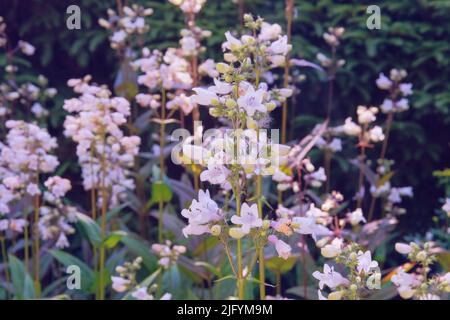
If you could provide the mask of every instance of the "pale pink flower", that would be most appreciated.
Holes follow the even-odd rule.
[[[331,266],[331,267],[327,264],[324,265],[323,273],[316,271],[311,275],[318,280],[319,280],[319,288],[322,290],[325,284],[327,286],[331,289],[334,289],[342,285],[346,285],[350,282],[339,273],[335,271],[334,272],[334,267]]]
[[[252,228],[257,228],[262,226],[262,219],[258,217],[258,208],[256,204],[250,206],[246,203],[242,203],[241,209],[240,216],[234,214],[231,218],[232,223],[241,225],[241,229],[244,234],[248,234]]]
[[[292,249],[288,244],[283,241],[279,239],[274,235],[270,235],[268,238],[268,239],[271,243],[275,245],[275,248],[277,252],[280,257],[286,260],[287,259],[290,257]]]

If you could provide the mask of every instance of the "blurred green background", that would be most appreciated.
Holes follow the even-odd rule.
[[[415,198],[406,200],[407,215],[402,219],[402,226],[411,231],[423,231],[430,226],[432,214],[441,206],[437,200],[445,194],[431,173],[449,166],[450,116],[450,1],[401,0],[397,1],[308,1],[296,0],[293,27],[293,56],[316,62],[315,55],[320,51],[327,53],[327,48],[322,38],[323,32],[330,26],[344,26],[347,30],[338,52],[338,57],[346,60],[346,66],[337,74],[333,116],[333,121],[336,125],[348,116],[354,116],[357,104],[380,105],[385,95],[375,85],[375,80],[380,72],[388,73],[391,68],[405,68],[408,72],[407,82],[413,83],[414,94],[411,98],[411,109],[397,117],[392,131],[388,156],[396,161],[393,186],[413,185]],[[38,51],[30,60],[32,64],[23,63],[29,72],[22,77],[44,73],[49,79],[49,85],[57,88],[59,93],[51,111],[50,131],[62,140],[63,100],[73,94],[65,84],[69,78],[91,74],[96,82],[112,85],[118,69],[118,60],[109,44],[107,32],[97,24],[98,17],[105,17],[107,7],[116,8],[117,4],[115,0],[71,0],[0,0],[0,15],[4,17],[8,25],[7,33],[12,40],[23,39],[35,45]],[[324,118],[326,81],[313,70],[303,69],[307,79],[300,84],[301,93],[291,105],[290,130],[292,138],[301,138]],[[211,30],[213,34],[205,43],[207,50],[204,55],[221,61],[221,45],[226,30],[239,28],[237,5],[230,0],[208,0],[196,22],[205,29]],[[180,9],[165,1],[133,1],[128,3],[137,3],[153,8],[155,12],[148,20],[151,27],[146,40],[152,48],[165,48],[178,45],[179,31],[185,24]],[[245,11],[261,16],[271,23],[277,22],[284,27],[284,1],[245,0]],[[355,189],[356,170],[337,158],[333,166],[343,169],[333,175],[332,185],[344,191]],[[72,4],[80,5],[82,17],[82,30],[68,30],[66,26],[66,7]],[[376,3],[381,9],[381,30],[369,30],[366,26],[366,7]],[[74,152],[59,150],[61,160],[76,161]],[[370,155],[374,157],[380,153],[376,148]],[[279,119],[275,119],[274,127],[279,127]],[[62,142],[68,149],[72,146],[66,142]]]

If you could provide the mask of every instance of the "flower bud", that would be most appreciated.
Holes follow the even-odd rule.
[[[215,236],[219,236],[221,233],[221,226],[219,225],[213,225],[210,230],[212,235]]]
[[[401,254],[409,254],[412,250],[411,246],[408,245],[404,243],[396,243],[395,246],[395,250]]]
[[[341,289],[341,291],[331,292],[328,296],[328,300],[341,300],[343,296],[343,292],[344,293]]]
[[[222,74],[226,73],[230,71],[230,66],[224,63],[217,63],[216,68],[217,71]]]
[[[270,220],[266,220],[268,219],[264,220],[263,221],[262,227],[265,231],[266,230],[270,228]]]
[[[276,108],[276,104],[274,102],[270,102],[266,104],[267,109],[269,112],[274,110]]]
[[[422,251],[419,252],[416,257],[418,259],[416,260],[423,261],[427,258],[427,254],[426,252],[422,250]]]
[[[235,239],[240,239],[245,236],[245,234],[242,230],[241,228],[233,227],[234,228],[230,228],[229,233],[230,237],[234,238]]]
[[[237,104],[235,100],[231,99],[227,99],[225,104],[227,108],[235,108]]]

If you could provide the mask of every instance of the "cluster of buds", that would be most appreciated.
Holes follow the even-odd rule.
[[[17,51],[21,51],[24,55],[30,56],[34,55],[35,51],[35,47],[29,43],[23,40],[19,40],[17,43],[16,47],[12,49],[13,50],[7,53],[12,54]],[[8,37],[6,31],[7,26],[2,16],[0,16],[0,48],[4,48],[7,47],[8,43]]]
[[[14,53],[19,52],[27,56],[32,56],[35,52],[35,47],[26,41],[19,40],[15,46],[7,52],[8,57],[5,69],[5,74],[8,80],[0,84],[0,118],[5,117],[18,110],[20,105],[24,107],[24,114],[32,113],[38,118],[43,118],[49,114],[48,110],[44,107],[47,100],[53,98],[57,92],[55,88],[48,87],[48,81],[45,77],[41,75],[33,82],[28,81],[20,83],[15,75],[19,70],[18,66],[14,63]],[[6,24],[0,15],[0,48],[7,47],[8,39],[6,32]]]
[[[122,97],[111,97],[111,93],[106,87],[89,84],[90,76],[80,79],[70,79],[68,85],[73,88],[75,92],[82,95],[78,98],[66,99],[63,108],[73,115],[68,115],[64,123],[65,135],[72,138],[77,144],[77,155],[82,168],[83,182],[85,190],[104,188],[108,190],[108,199],[99,199],[103,201],[107,201],[112,207],[117,205],[124,195],[125,191],[134,189],[134,182],[130,170],[134,164],[134,159],[139,150],[140,140],[139,136],[125,136],[120,127],[126,123],[126,119],[130,114],[130,103]]]
[[[172,266],[175,265],[179,257],[186,252],[186,247],[179,245],[172,245],[171,241],[167,240],[164,244],[152,244],[152,251],[159,257],[158,264],[165,269],[167,269]]]
[[[112,284],[112,288],[117,292],[121,293],[129,290],[133,288],[137,285],[136,274],[141,268],[142,263],[143,259],[141,257],[137,257],[133,262],[126,262],[122,265],[116,267],[115,270],[118,276],[111,276]]]
[[[211,37],[211,31],[207,30],[202,30],[200,27],[196,26],[190,29],[182,29],[180,33],[181,37],[180,42],[180,46],[182,50],[184,56],[190,57],[191,56],[196,56],[200,53],[204,52],[207,49],[201,45],[200,41],[205,38]]]
[[[142,261],[143,261],[141,257],[137,257],[133,262],[125,262],[123,265],[117,266],[115,270],[118,275],[111,277],[113,290],[119,293],[123,293],[128,292],[128,295],[137,300],[153,300],[156,298],[154,296],[158,288],[156,284],[150,284],[142,286],[139,285],[136,278],[137,272],[141,269]],[[160,300],[171,300],[171,295],[167,293],[161,296]]]
[[[184,13],[191,14],[195,14],[199,12],[202,8],[206,1],[207,0],[169,0],[171,3],[179,7]]]
[[[157,50],[150,51],[148,48],[143,48],[142,53],[143,57],[135,61],[130,65],[136,70],[140,70],[143,74],[138,77],[138,83],[153,91],[161,89],[169,90],[178,89],[188,89],[192,83],[192,79],[189,73],[189,64],[182,55],[180,49],[168,48],[164,54]]]
[[[379,77],[376,81],[377,86],[382,90],[385,90],[389,92],[389,96],[385,99],[380,107],[383,113],[397,113],[405,111],[409,109],[409,102],[407,98],[405,98],[413,93],[411,83],[402,83],[401,81],[407,76],[407,72],[404,70],[391,69],[389,78],[382,73],[380,73]]]
[[[323,38],[327,44],[331,47],[331,58],[322,53],[321,52],[317,53],[316,57],[322,67],[326,69],[329,77],[334,77],[336,70],[344,66],[346,60],[340,59],[336,59],[336,50],[340,43],[341,38],[345,32],[345,29],[342,27],[330,27],[327,32],[323,33]]]
[[[366,295],[371,290],[380,289],[381,275],[377,262],[372,259],[370,251],[362,251],[362,249],[357,243],[349,243],[344,246],[343,239],[335,238],[332,243],[338,248],[332,256],[337,264],[348,270],[347,276],[343,276],[340,272],[335,271],[334,267],[327,264],[324,265],[323,273],[316,271],[313,273],[313,277],[319,280],[319,289],[318,294],[320,300],[339,300],[344,299],[355,300],[360,299]],[[326,298],[321,292],[326,285],[331,291]]]
[[[48,116],[49,112],[45,107],[46,101],[52,98],[57,94],[57,89],[47,86],[48,80],[43,75],[39,75],[36,83],[27,82],[19,85],[16,81],[9,81],[0,85],[0,117],[6,116],[13,112],[13,106],[18,103],[26,108],[24,111],[25,113],[29,111],[38,119],[44,118]],[[18,69],[10,65],[6,68],[11,72],[16,72]]]
[[[54,176],[47,179],[44,184],[48,190],[44,192],[43,199],[43,204],[40,208],[39,231],[41,236],[44,241],[53,241],[56,248],[65,248],[69,246],[69,242],[67,236],[74,233],[75,229],[69,224],[71,224],[77,221],[78,210],[73,206],[67,205],[61,200],[71,188],[71,184],[70,180],[64,179],[58,176]]]
[[[370,142],[374,142],[374,143],[383,141],[385,137],[383,131],[381,127],[377,125],[371,126],[376,120],[376,116],[379,110],[375,107],[367,107],[361,105],[357,107],[357,123],[353,122],[353,121],[350,117],[346,119],[344,125],[341,127],[344,134],[351,136],[359,136],[359,143],[360,147],[370,147]]]
[[[108,9],[107,13],[108,15],[108,19],[104,19],[102,18],[98,20],[99,25],[106,29],[111,30],[112,34],[110,37],[111,47],[114,49],[122,49],[127,46],[127,42],[133,35],[142,35],[149,31],[149,27],[145,21],[145,17],[149,16],[153,14],[153,9],[149,8],[145,8],[134,3],[131,7],[125,6],[121,8],[121,12],[118,14],[112,9]]]
[[[412,242],[408,244],[402,243],[396,243],[395,247],[396,251],[407,256],[408,259],[414,264],[420,265],[413,273],[407,273],[403,268],[399,268],[396,273],[392,276],[391,280],[397,288],[399,295],[404,299],[408,299],[412,298],[422,300],[439,300],[446,293],[450,293],[450,272],[443,275],[439,275],[429,276],[431,270],[430,266],[436,261],[436,254],[439,250],[431,242],[427,242],[421,245]]]

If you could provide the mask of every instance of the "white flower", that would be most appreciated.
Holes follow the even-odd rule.
[[[450,218],[450,198],[446,198],[444,205],[442,206],[442,210],[446,212],[447,216],[449,216]]]
[[[207,59],[201,64],[200,65],[198,69],[199,73],[203,75],[206,75],[212,78],[215,78],[219,76],[219,72],[216,69],[216,65],[213,59]]]
[[[391,188],[389,192],[388,198],[389,202],[394,203],[401,203],[401,198],[404,197],[412,197],[413,195],[412,187],[404,187],[400,188]]]
[[[358,136],[361,132],[362,130],[360,126],[354,122],[352,120],[349,116],[347,119],[346,117],[343,127],[342,127],[345,134],[351,136]]]
[[[403,96],[407,96],[412,94],[413,93],[412,88],[412,84],[410,83],[403,83],[399,85],[399,88],[403,95]]]
[[[31,56],[35,53],[35,47],[29,43],[25,41],[20,40],[18,43],[18,46],[22,52],[26,55]]]
[[[278,38],[282,31],[281,26],[278,24],[270,24],[264,21],[261,25],[260,35],[259,33],[258,38],[263,41],[273,40]]]
[[[112,276],[111,278],[112,282],[112,287],[115,291],[120,293],[126,291],[131,282],[130,280],[119,277]]]
[[[393,111],[393,101],[390,99],[385,99],[380,107],[383,113],[388,113]]]
[[[215,164],[214,162],[210,161],[208,161],[208,165],[207,169],[203,171],[200,175],[200,180],[203,181],[208,181],[213,184],[222,184],[226,182],[229,175],[231,171],[224,166],[219,164]]]
[[[191,101],[198,104],[206,106],[210,106],[214,100],[218,102],[218,96],[213,92],[209,90],[201,88],[195,88],[191,89],[197,94],[191,96]]]
[[[334,272],[334,267],[331,266],[331,268],[328,264],[324,264],[324,271],[325,272],[321,273],[318,271],[316,271],[311,275],[318,280],[319,280],[319,288],[322,290],[324,286],[325,285],[329,287],[330,289],[334,289],[342,285],[346,285],[350,282],[339,273],[335,271]]]
[[[400,295],[403,299],[410,299],[415,293],[415,288],[420,285],[420,281],[418,280],[414,274],[410,274],[406,273],[403,269],[400,269],[391,279],[391,280],[397,287],[397,289]]]
[[[396,243],[395,246],[395,250],[400,253],[403,254],[407,255],[408,254],[412,251],[412,247],[410,245],[403,243]]]
[[[237,103],[240,108],[245,110],[248,116],[252,117],[256,111],[263,112],[263,113],[267,111],[266,107],[263,103],[263,98],[265,91],[262,89],[254,90],[253,86],[250,86],[247,90],[244,96],[239,97]]]
[[[244,234],[248,234],[252,228],[256,228],[261,227],[263,223],[261,218],[258,217],[258,208],[256,204],[250,206],[246,203],[242,203],[241,209],[240,216],[234,214],[231,218],[232,223],[241,225],[241,229]]]
[[[242,47],[242,42],[234,37],[233,37],[229,31],[228,30],[225,34],[227,41],[222,44],[222,48],[225,52],[225,48],[226,49],[233,51],[238,50]]]
[[[379,266],[377,261],[372,261],[371,254],[370,250],[365,252],[360,251],[358,252],[357,261],[358,262],[357,269],[358,273],[361,273],[362,270],[366,274],[367,274],[373,269]]]
[[[226,82],[223,82],[219,80],[216,78],[213,79],[215,85],[208,88],[208,90],[221,95],[225,95],[230,93],[232,89],[232,85]]]
[[[333,258],[339,255],[342,251],[343,243],[343,239],[339,238],[334,238],[330,244],[328,244],[321,248],[321,253],[324,257],[329,258]]]
[[[110,39],[112,43],[113,42],[116,43],[120,43],[124,42],[124,41],[127,37],[127,33],[123,30],[119,30],[115,32],[114,32]]]
[[[375,121],[376,120],[376,116],[374,116],[378,113],[378,109],[375,107],[358,106],[357,108],[358,122],[360,124],[368,124]]]
[[[199,193],[198,201],[194,199],[190,205],[189,209],[183,209],[181,213],[183,217],[188,218],[188,225],[183,230],[183,234],[187,237],[192,234],[193,235],[199,235],[210,232],[208,224],[212,222],[222,220],[222,215],[217,203],[210,198],[209,190],[206,191],[200,190]]]
[[[71,184],[70,180],[62,178],[58,176],[54,176],[47,179],[44,184],[53,194],[54,196],[59,198],[64,196],[71,188]]]
[[[375,142],[379,142],[384,140],[385,136],[381,127],[379,126],[374,126],[373,128],[369,130],[369,137],[371,141]]]
[[[131,295],[134,298],[138,300],[154,300],[154,298],[152,295],[148,294],[148,290],[147,287],[141,287],[133,292]]]
[[[280,257],[286,260],[287,259],[290,257],[292,248],[286,243],[283,241],[279,239],[274,235],[270,235],[268,238],[269,241],[275,245],[275,248],[277,252]]]
[[[357,208],[356,210],[347,214],[347,217],[351,225],[355,226],[362,222],[365,223],[366,223],[366,219],[365,219],[362,211],[361,208]]]
[[[319,224],[317,224],[314,217],[294,217],[292,220],[292,224],[294,232],[301,234],[308,235],[306,234],[311,234],[312,238],[316,241],[318,236],[329,236],[333,233],[329,229]]]
[[[388,78],[382,73],[380,73],[378,78],[376,81],[377,86],[381,89],[384,90],[388,90],[390,89],[392,85],[392,81]]]
[[[292,45],[288,44],[288,38],[285,34],[284,36],[280,36],[277,41],[272,42],[269,48],[270,52],[276,55],[281,55],[285,56],[292,49]]]

